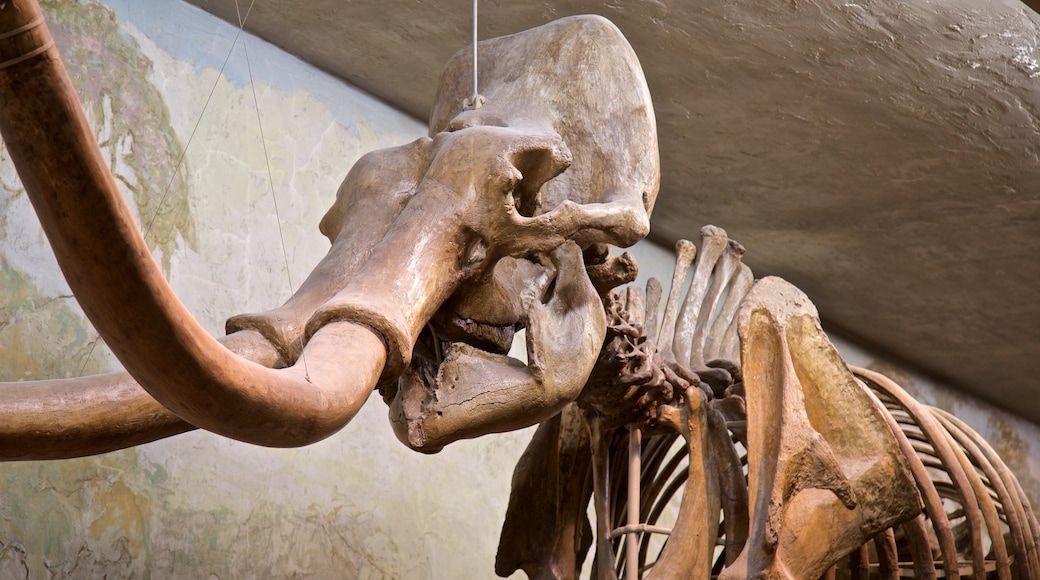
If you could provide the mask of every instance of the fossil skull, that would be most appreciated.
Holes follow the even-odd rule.
[[[0,16],[0,46],[6,62],[0,70],[0,131],[70,285],[91,320],[129,374],[79,383],[49,383],[24,387],[25,400],[0,403],[7,419],[0,435],[21,458],[70,456],[119,448],[198,427],[248,442],[276,446],[304,445],[332,434],[353,417],[375,385],[390,385],[411,365],[413,347],[427,326],[463,342],[497,350],[509,328],[540,316],[546,329],[592,325],[593,334],[557,348],[549,337],[537,337],[536,355],[577,349],[593,363],[601,310],[588,286],[579,250],[601,242],[627,246],[646,235],[659,177],[656,131],[648,91],[633,52],[616,28],[599,17],[574,17],[481,45],[480,79],[487,102],[481,109],[464,109],[462,93],[468,58],[460,52],[444,70],[428,138],[367,155],[351,170],[321,228],[334,245],[286,305],[264,313],[230,318],[228,338],[213,340],[183,307],[154,263],[91,134],[34,0],[16,0]],[[502,289],[499,266],[514,265],[522,284]],[[566,393],[584,382],[579,371],[558,389]],[[61,400],[53,415],[40,412]]]

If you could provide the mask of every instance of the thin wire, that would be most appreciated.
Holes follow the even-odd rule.
[[[473,42],[472,46],[473,60],[473,89],[471,97],[463,99],[463,109],[468,109],[472,110],[479,109],[485,103],[486,99],[479,94],[478,85],[478,0],[474,0],[473,5]]]
[[[278,228],[279,238],[289,286],[290,295],[295,294],[286,249],[277,198],[275,193],[272,169],[263,129],[258,99],[255,88],[256,84],[253,78],[246,37],[242,41],[256,114],[269,180],[269,187],[273,203],[276,221]],[[304,353],[302,350],[300,357],[303,363],[306,381],[310,382],[309,371]],[[292,300],[293,310],[298,326],[301,322],[296,302]],[[245,25],[239,12],[240,28]],[[236,11],[239,10],[238,0],[236,0]]]
[[[473,3],[473,92],[471,101],[476,109],[479,95],[478,88],[478,57],[477,50],[478,40],[478,4],[479,0],[474,0]]]
[[[239,16],[240,27],[222,64],[200,113],[186,143],[179,155],[169,180],[165,187],[155,210],[143,230],[143,237],[147,239],[160,212],[168,197],[171,187],[183,164],[187,151],[193,140],[221,79],[235,47],[244,30],[244,24],[251,13],[255,0],[252,0],[244,17]],[[91,357],[100,339],[100,335],[93,343],[85,356],[79,375],[82,376]]]
[[[147,238],[156,219],[169,194],[172,184],[183,164],[184,159],[212,99],[216,89],[236,46],[244,31],[244,25],[256,1],[252,0],[244,17],[239,14],[240,27],[216,77],[206,100],[186,143],[179,156],[175,167],[160,199],[159,204],[152,216],[144,232],[144,236]],[[236,11],[238,6],[236,1]]]

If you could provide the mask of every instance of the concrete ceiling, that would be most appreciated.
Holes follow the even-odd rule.
[[[643,0],[481,2],[480,38],[509,34],[570,14],[597,13],[612,19],[630,40],[645,69],[657,112],[662,156],[662,187],[653,218],[652,239],[670,245],[683,236],[694,240],[703,224],[718,224],[748,248],[747,261],[757,273],[781,275],[802,288],[819,305],[826,327],[1040,423],[1040,40],[1040,16],[1016,0]],[[421,119],[428,116],[439,72],[448,58],[471,38],[469,0],[265,0],[254,5],[247,29]],[[189,0],[236,24],[235,4],[225,0]]]

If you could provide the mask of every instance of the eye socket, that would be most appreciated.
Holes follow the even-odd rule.
[[[520,187],[514,188],[514,206],[516,207],[517,213],[525,217],[533,217],[540,204],[540,200],[538,194],[539,190],[531,190],[523,187],[524,182],[521,181]]]
[[[514,187],[514,202],[518,213],[526,217],[533,217],[541,203],[540,193],[544,185],[561,171],[551,151],[543,148],[533,148],[518,152],[514,160],[514,164],[521,177]]]
[[[475,266],[483,263],[487,256],[488,244],[483,238],[477,238],[470,243],[466,250],[463,261],[463,266],[468,267]]]

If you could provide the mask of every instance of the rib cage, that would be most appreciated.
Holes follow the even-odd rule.
[[[859,368],[856,374],[884,406],[896,427],[897,438],[911,450],[906,455],[912,465],[922,497],[933,499],[918,518],[886,531],[857,552],[847,555],[829,577],[861,579],[886,578],[1040,578],[1037,561],[1040,527],[1016,478],[991,448],[977,433],[943,410],[912,402],[896,383]],[[649,525],[659,525],[669,506],[682,493],[686,472],[686,452],[678,434],[670,433],[646,438],[643,445],[641,520]],[[627,478],[623,468],[627,453],[627,438],[618,431],[611,446],[611,464],[618,467],[611,472],[612,527],[624,526]],[[651,535],[643,535],[638,556],[641,569],[651,569],[662,545],[654,549]],[[616,571],[620,576],[625,550],[621,539],[614,540],[619,563]],[[732,430],[734,445],[745,462],[744,439]],[[721,533],[714,573],[720,572],[723,561],[721,546],[727,540]],[[937,429],[924,431],[915,417],[928,417]],[[945,441],[947,450],[938,452],[934,441]]]
[[[1040,578],[1040,527],[1016,478],[988,444],[964,423],[942,410],[917,403],[896,383],[872,370],[853,368],[853,373],[881,408],[907,460],[926,508],[919,516],[877,535],[873,540],[842,559],[824,578]],[[702,230],[702,250],[699,256],[690,241],[677,244],[676,270],[659,325],[661,286],[652,280],[644,293],[630,289],[619,297],[617,309],[624,322],[642,329],[643,335],[656,340],[657,354],[682,377],[683,371],[707,371],[725,364],[711,359],[727,359],[732,368],[739,369],[735,314],[740,301],[751,288],[753,275],[739,260],[744,251],[720,229],[709,226]],[[687,452],[678,433],[651,433],[643,437],[640,491],[640,521],[649,526],[659,526],[681,496],[687,473]],[[627,476],[628,438],[622,430],[610,431],[609,512],[611,530],[625,526]],[[733,514],[723,506],[713,576],[739,552],[747,536],[747,505]],[[728,428],[734,451],[741,460],[746,497],[746,431],[738,418],[729,417]],[[641,574],[651,569],[664,544],[644,532],[637,557]],[[611,541],[616,558],[615,574],[621,577],[626,556],[623,536]],[[688,288],[680,306],[680,298],[692,265]],[[734,378],[737,385],[729,390],[740,393],[738,369]]]

